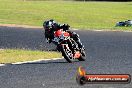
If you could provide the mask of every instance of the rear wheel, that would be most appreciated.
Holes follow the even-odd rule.
[[[69,48],[68,46],[64,45],[63,44],[61,48],[62,56],[64,56],[65,59],[70,63],[72,63],[74,59],[73,56],[72,52]]]
[[[85,61],[86,59],[86,54],[84,50],[81,51],[81,56],[77,59],[80,61]]]

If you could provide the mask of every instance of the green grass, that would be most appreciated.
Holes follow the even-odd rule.
[[[56,52],[48,52],[38,51],[24,50],[16,50],[10,49],[6,49],[4,50],[0,50],[0,63],[11,63],[18,62],[29,61],[41,59],[45,59],[56,58],[61,57],[61,54],[60,54]]]
[[[12,24],[27,25],[38,26],[42,26],[43,21],[49,19],[53,18],[54,19],[61,23],[66,23],[70,24],[72,28],[87,29],[92,30],[96,29],[105,30],[131,30],[132,28],[132,27],[114,27],[116,23],[116,22],[125,20],[132,19],[132,2],[84,2],[86,3],[82,2],[62,1],[25,1],[25,2],[22,0],[0,0],[0,24]],[[61,55],[55,52],[44,52],[40,51],[22,50],[14,50],[6,49],[4,50],[0,50],[0,63],[10,63],[17,62],[34,60],[41,59],[50,58],[61,57]]]
[[[114,27],[116,23],[116,22],[125,20],[132,19],[132,2],[84,2],[86,3],[82,2],[62,1],[27,1],[23,2],[22,0],[0,0],[0,23],[5,24],[3,23],[16,24],[22,24],[29,25],[42,26],[43,21],[49,19],[53,18],[54,19],[61,23],[66,23],[70,24],[72,28],[87,29],[99,29],[103,30],[108,29],[116,30],[119,29],[126,30],[131,30],[132,28],[132,27]]]

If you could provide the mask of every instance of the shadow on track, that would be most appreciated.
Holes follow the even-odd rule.
[[[69,62],[63,61],[65,62],[61,62],[57,61],[59,62],[40,62],[36,63],[38,62],[34,63],[23,63],[26,64],[64,64]]]
[[[17,64],[12,64],[15,65],[35,65],[44,64],[42,65],[47,64],[71,64],[76,63],[81,61],[75,61],[72,63],[68,63],[67,61],[63,60],[64,61],[59,60],[57,61],[50,61],[52,62],[48,61],[50,62],[45,61],[37,62],[29,63]],[[6,64],[9,65],[13,65],[11,64]]]
[[[32,29],[34,28],[29,28],[13,27],[0,27],[0,48],[5,49],[24,49],[35,50],[39,50],[46,51],[51,49],[55,47],[53,44],[48,44],[45,42],[44,31],[42,28],[36,29],[37,28]]]

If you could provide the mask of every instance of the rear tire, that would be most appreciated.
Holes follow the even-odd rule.
[[[77,59],[80,61],[85,61],[86,59],[86,54],[84,50],[81,52],[81,54],[80,58]]]

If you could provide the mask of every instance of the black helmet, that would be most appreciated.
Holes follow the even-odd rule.
[[[51,20],[45,21],[43,24],[43,26],[45,30],[51,30],[51,29],[55,31],[56,30],[58,29],[60,25],[55,21],[52,19]]]
[[[44,29],[48,29],[52,28],[52,26],[54,22],[54,20],[47,20],[49,21],[44,21],[43,25]]]

